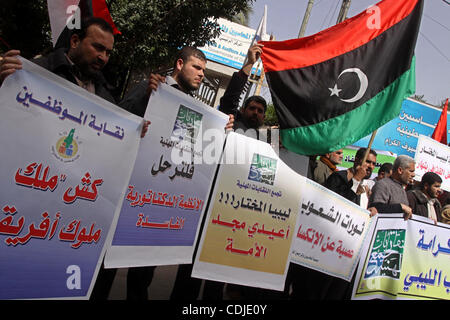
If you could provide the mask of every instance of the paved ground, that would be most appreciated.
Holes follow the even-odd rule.
[[[156,268],[152,282],[149,288],[149,300],[168,300],[170,296],[173,286],[178,268],[178,265],[172,265],[170,266],[160,266]],[[117,271],[116,275],[109,297],[110,300],[126,300],[126,284],[127,268],[122,268]]]

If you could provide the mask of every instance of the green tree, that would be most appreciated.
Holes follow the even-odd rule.
[[[249,17],[252,13],[253,12],[252,7],[250,3],[248,3],[245,8],[244,8],[238,13],[231,18],[231,21],[248,27],[249,25]]]
[[[5,52],[13,48],[21,50],[21,56],[29,59],[38,54],[47,52],[52,48],[49,18],[46,0],[22,0],[18,1],[10,0],[6,0],[1,2],[0,9],[0,53]]]
[[[211,42],[220,32],[220,28],[216,21],[219,17],[230,19],[241,11],[246,10],[253,0],[159,0],[111,0],[110,5],[111,15],[122,35],[117,36],[116,53],[110,62],[110,69],[114,68],[114,75],[108,78],[116,79],[115,87],[125,88],[128,77],[132,71],[146,68],[151,70],[166,69],[172,67],[174,57],[179,48],[188,45],[199,47]]]
[[[220,17],[231,19],[240,12],[249,8],[254,0],[107,0],[113,20],[122,34],[116,36],[115,50],[105,71],[108,81],[117,88],[116,97],[126,85],[129,74],[133,71],[147,69],[154,70],[170,67],[175,54],[180,47],[187,45],[200,47],[210,42],[219,34],[220,30],[216,20]],[[46,0],[8,0],[0,6],[0,37],[10,46],[0,45],[2,52],[12,48],[21,49],[23,57],[30,58],[51,48],[50,31]]]
[[[274,126],[279,125],[279,124],[276,112],[273,104],[268,104],[267,109],[265,114],[264,125],[270,126]]]
[[[425,100],[424,95],[420,95],[416,94],[411,97],[411,98],[418,101],[423,103],[427,103],[426,98]]]

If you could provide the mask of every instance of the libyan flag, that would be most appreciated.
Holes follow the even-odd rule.
[[[422,14],[423,0],[384,0],[356,16],[330,28],[309,37],[284,41],[263,41],[262,59],[269,87],[280,124],[282,145],[291,151],[306,155],[320,155],[345,147],[368,135],[387,122],[399,115],[403,100],[415,93],[415,66],[414,52]]]
[[[115,35],[120,33],[113,21],[106,3],[106,0],[47,0],[47,4],[52,34],[52,40],[55,49],[62,47],[68,48],[73,27],[80,27],[75,23],[75,19],[79,19],[80,21],[89,17],[96,17],[101,18],[110,24],[114,34]]]

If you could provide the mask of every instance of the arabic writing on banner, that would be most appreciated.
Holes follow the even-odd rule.
[[[152,122],[146,136],[142,139],[130,182],[125,196],[111,248],[106,252],[105,267],[123,267],[188,263],[192,262],[193,247],[216,169],[225,136],[224,128],[228,120],[228,116],[163,83],[160,88],[152,94],[144,117]],[[202,154],[208,148],[203,145],[204,135],[211,131],[215,132],[217,140],[221,144],[217,149],[216,159],[207,160]]]
[[[8,77],[0,89],[1,120],[0,141],[2,148],[0,172],[0,257],[0,299],[65,298],[88,298],[106,247],[109,243],[112,229],[131,171],[131,167],[137,151],[141,119],[136,117],[31,63],[23,59],[23,69]]]
[[[192,276],[207,279],[277,290],[283,290],[287,269],[293,231],[296,221],[301,190],[305,178],[295,173],[279,159],[270,145],[236,133],[232,132],[228,134],[225,148],[212,198],[194,265]],[[238,163],[232,157],[246,155],[245,161]]]
[[[450,191],[450,148],[444,144],[426,136],[420,135],[415,156],[416,167],[414,180],[421,181],[423,175],[427,172],[433,172],[439,175],[442,180],[441,188],[447,191]]]
[[[366,254],[361,259],[353,291],[353,299],[450,299],[450,226],[440,223],[436,225],[428,218],[416,216],[405,222],[400,214],[380,214],[377,220],[371,240],[367,245],[365,249]]]
[[[386,150],[398,155],[404,154],[414,158],[418,141],[419,135],[431,136],[440,117],[442,110],[421,103],[411,99],[404,99],[399,116],[378,129],[372,147],[377,150]],[[367,147],[371,137],[370,135],[353,144],[356,146],[363,147]]]
[[[385,163],[392,163],[396,160],[396,155],[386,151],[378,150],[374,150],[377,154],[375,166],[373,170],[372,177],[376,177],[381,166]],[[348,146],[350,147],[343,148],[343,160],[341,164],[337,165],[337,168],[341,170],[347,169],[353,167],[357,150],[360,148],[358,147]]]
[[[303,190],[300,211],[297,223],[295,237],[291,252],[291,261],[324,273],[350,281],[353,275],[361,254],[361,249],[369,231],[372,221],[368,211],[332,192],[311,180],[307,179]]]

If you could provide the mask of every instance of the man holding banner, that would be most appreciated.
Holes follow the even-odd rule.
[[[101,71],[108,62],[114,43],[114,34],[113,29],[110,24],[101,18],[92,17],[81,20],[81,28],[73,30],[70,38],[69,49],[61,47],[52,52],[47,56],[33,60],[33,62],[65,79],[110,102],[115,103],[115,99],[106,87],[106,81]],[[117,269],[104,269],[102,265],[98,275],[96,284],[90,298],[95,299],[107,300]],[[8,76],[21,69],[22,65],[20,61],[17,57],[21,52],[17,50],[11,50],[5,54],[5,58],[0,62],[0,81],[2,81]],[[147,131],[149,122],[145,121],[141,137],[143,137]]]
[[[49,165],[44,174],[44,179],[50,167],[54,170],[66,170],[71,173],[82,171],[84,175],[81,180],[84,192],[90,189],[86,186],[92,184],[92,195],[87,203],[74,200],[80,187],[70,187],[64,194],[62,205],[59,201],[57,192],[41,196],[43,209],[47,210],[47,205],[66,214],[57,213],[49,239],[55,234],[59,219],[67,228],[59,233],[58,239],[65,241],[72,238],[66,230],[76,232],[75,226],[81,217],[87,220],[91,219],[90,213],[95,213],[95,220],[91,230],[96,226],[101,228],[94,238],[101,241],[91,249],[85,248],[67,252],[63,245],[57,255],[64,264],[63,255],[70,256],[71,260],[78,259],[69,269],[83,275],[80,282],[66,288],[53,276],[54,287],[48,286],[48,290],[35,294],[30,291],[41,289],[40,281],[50,281],[45,277],[34,277],[27,292],[21,292],[21,287],[17,286],[17,293],[7,293],[7,298],[22,297],[92,297],[103,296],[106,300],[116,270],[106,271],[101,267],[101,260],[108,244],[107,234],[113,225],[117,205],[120,198],[121,184],[129,178],[128,172],[132,169],[129,161],[137,149],[138,142],[135,135],[142,120],[112,105],[114,98],[108,90],[101,71],[108,62],[114,43],[113,31],[108,23],[99,18],[88,18],[81,21],[81,29],[75,29],[70,39],[70,48],[56,50],[46,56],[34,60],[35,65],[19,58],[19,50],[12,50],[6,53],[0,65],[0,76],[3,92],[2,99],[7,102],[2,107],[3,119],[14,119],[14,126],[16,121],[29,120],[26,115],[33,115],[33,121],[27,123],[25,133],[14,141],[16,147],[12,149],[15,157],[32,158],[26,152],[35,144],[43,158]],[[31,193],[22,199],[26,218],[33,218],[35,210],[40,210],[36,203],[25,206],[24,202],[32,202],[35,195]],[[40,144],[49,142],[62,135],[52,147],[50,157],[44,149],[39,149]],[[11,88],[21,87],[22,91],[13,99],[8,98]],[[73,184],[72,178],[62,173],[60,183]],[[39,244],[26,244],[26,250],[41,250]],[[131,156],[125,160],[115,161],[117,155],[126,153]],[[38,265],[41,259],[47,259],[43,250],[40,258],[33,261],[33,266]],[[103,172],[103,179],[94,179],[92,170],[96,171],[96,176]],[[7,285],[10,277],[4,272],[4,278],[1,282]],[[9,168],[5,157],[4,174],[9,174]],[[80,240],[85,236],[86,231],[83,227],[80,233]],[[106,174],[113,169],[119,172],[113,176]],[[9,246],[5,249],[14,255],[14,247]],[[40,93],[50,100],[46,102],[38,97]],[[8,267],[11,271],[20,274],[21,270]],[[43,163],[35,171],[38,178]],[[97,187],[103,191],[97,199]],[[75,217],[71,224],[67,224],[66,220]],[[24,275],[31,278],[33,274],[27,271]],[[29,172],[36,163],[32,163],[26,171]],[[18,237],[11,240],[20,242],[22,238]],[[8,77],[14,78],[10,81],[2,82]],[[58,241],[51,245],[60,246]],[[24,110],[18,109],[17,102]],[[3,127],[8,130],[6,121]],[[23,68],[23,72],[14,73]],[[5,193],[5,199],[11,198]],[[56,265],[46,266],[50,269]],[[71,197],[71,191],[76,193]],[[14,259],[10,263],[16,263]]]
[[[407,197],[405,189],[408,184],[412,183],[414,177],[415,165],[415,161],[410,157],[405,155],[401,155],[394,161],[393,168],[393,172],[391,177],[378,181],[372,189],[372,193],[369,201],[369,205],[374,207],[381,213],[402,213],[403,211],[405,221],[412,216],[412,211]]]
[[[110,102],[114,102],[114,98],[106,88],[106,82],[100,70],[108,63],[110,53],[113,48],[114,42],[113,30],[107,22],[100,18],[89,18],[82,21],[82,25],[81,29],[74,29],[70,42],[70,47],[66,53],[66,48],[61,48],[54,51],[47,56],[36,59],[33,62],[71,82],[78,85]],[[0,66],[0,81],[2,81],[9,75],[22,68],[21,62],[16,56],[21,53],[17,49],[6,52],[5,57]]]
[[[146,113],[148,101],[152,92],[157,90],[161,83],[165,83],[189,95],[194,91],[198,89],[204,77],[204,72],[207,60],[203,52],[196,48],[187,46],[179,51],[174,64],[174,69],[172,75],[166,77],[158,74],[150,74],[149,79],[141,82],[133,89],[129,93],[120,104],[125,109],[142,117]],[[128,269],[127,282],[127,299],[132,300],[148,300],[148,295],[147,290],[152,280],[155,266],[145,266],[143,267],[131,267]],[[187,290],[184,281],[189,281],[191,269],[191,265],[180,265],[177,279],[181,284],[181,291]],[[225,128],[226,130],[233,128],[234,117],[230,115],[229,120]],[[195,285],[189,287],[195,291]]]

